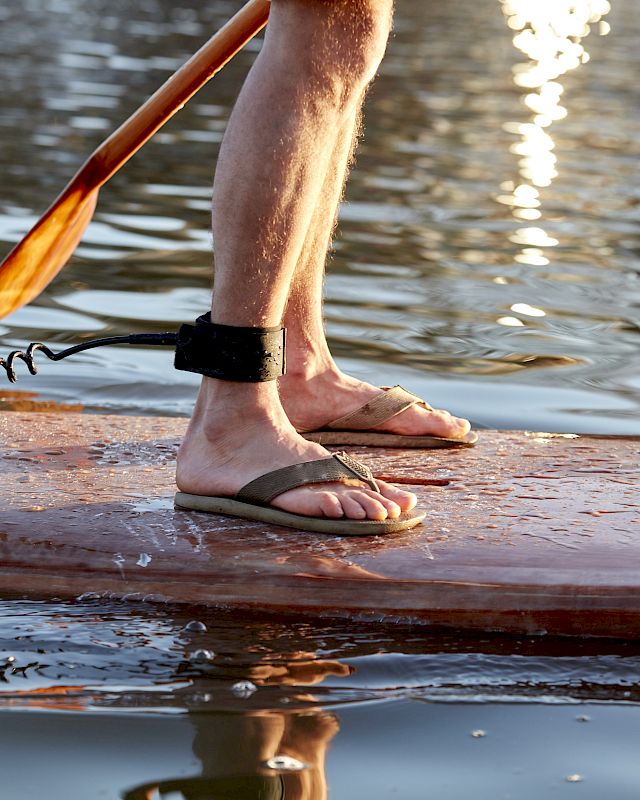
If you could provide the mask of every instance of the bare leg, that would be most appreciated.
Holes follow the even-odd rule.
[[[293,275],[323,187],[336,144],[337,132],[353,117],[363,91],[376,69],[387,38],[391,0],[274,0],[265,43],[235,106],[221,150],[214,186],[214,230],[216,269],[212,322],[240,326],[270,326],[280,324]],[[275,382],[247,384],[205,378],[178,459],[177,484],[182,491],[207,495],[232,495],[249,481],[273,469],[324,457],[326,450],[299,437],[282,408]],[[332,483],[295,489],[277,496],[272,505],[300,514],[321,516],[382,519],[393,517],[415,505],[415,495],[381,483],[381,494],[364,487]]]
[[[337,211],[360,126],[360,111],[358,107],[341,129],[296,270],[294,274],[284,320],[288,337],[287,374],[278,380],[283,406],[290,420],[299,431],[321,428],[327,423],[355,410],[380,393],[381,389],[342,373],[330,353],[326,339],[322,316],[323,279],[326,254],[330,247]],[[431,435],[460,438],[470,430],[469,421],[456,418],[445,411],[412,407],[376,429],[406,435]]]

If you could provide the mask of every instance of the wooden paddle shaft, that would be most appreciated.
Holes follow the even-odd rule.
[[[268,18],[269,0],[251,0],[148,100],[95,150],[52,204],[23,239],[17,244],[0,265],[0,319],[38,296],[65,264],[74,251],[93,215],[100,187],[169,119],[255,35],[263,28]]]
[[[143,105],[97,148],[89,160],[93,165],[92,174],[97,180],[96,187],[102,185],[163,125],[252,38],[267,24],[270,5],[269,0],[250,0],[223,27],[150,97]]]

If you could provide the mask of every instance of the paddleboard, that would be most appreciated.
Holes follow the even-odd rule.
[[[225,607],[241,612],[372,621],[392,621],[443,628],[511,633],[640,638],[640,438],[484,430],[475,448],[430,451],[368,448],[350,448],[353,456],[370,464],[375,475],[413,488],[428,516],[419,528],[390,536],[357,538],[305,533],[260,523],[173,508],[175,455],[186,425],[185,419],[65,413],[10,412],[0,415],[2,494],[0,501],[0,596],[35,598],[75,598],[84,595]]]

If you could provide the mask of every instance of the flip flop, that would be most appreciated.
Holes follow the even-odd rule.
[[[427,409],[433,410],[431,406],[418,396],[400,386],[380,387],[385,391],[354,411],[327,424],[324,428],[310,431],[299,431],[307,440],[326,445],[341,445],[410,448],[445,448],[471,446],[479,439],[477,433],[470,431],[461,439],[450,438],[428,435],[412,436],[370,430],[385,422],[414,405],[420,405]]]
[[[386,534],[413,528],[427,516],[424,512],[405,512],[397,518],[381,521],[371,520],[335,519],[305,516],[284,511],[269,505],[272,499],[290,489],[309,484],[352,480],[356,479],[365,483],[376,492],[379,488],[369,468],[353,459],[345,453],[339,453],[328,457],[275,470],[265,474],[247,484],[233,497],[224,497],[196,495],[177,491],[174,502],[178,508],[226,515],[284,526],[306,531],[349,536]]]

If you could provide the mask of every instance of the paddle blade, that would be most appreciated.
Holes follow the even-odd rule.
[[[29,302],[41,293],[67,262],[78,244],[93,215],[98,195],[98,188],[89,190],[83,186],[77,186],[70,192],[63,194],[40,219],[31,230],[0,264],[0,319]]]

